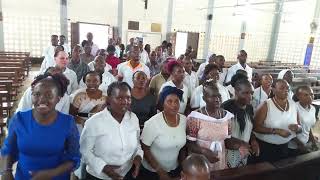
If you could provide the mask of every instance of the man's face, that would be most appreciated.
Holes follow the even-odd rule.
[[[51,36],[51,42],[53,46],[57,46],[59,41],[57,36]]]
[[[92,42],[93,38],[93,34],[92,33],[88,33],[87,36],[87,40],[90,42]]]
[[[63,45],[65,42],[65,37],[64,36],[60,36],[59,41],[61,42],[59,43]]]

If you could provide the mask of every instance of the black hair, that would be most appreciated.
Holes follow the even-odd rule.
[[[165,40],[161,42],[163,43],[161,44],[167,44],[169,43]]]
[[[56,52],[55,50],[54,57],[57,57],[60,52],[64,52],[64,50],[57,50]]]
[[[87,43],[88,41],[87,40],[83,40],[81,43],[81,46],[84,47]]]
[[[58,38],[58,35],[54,34],[50,36],[52,37],[51,38],[53,37]]]
[[[216,57],[215,55],[215,60],[220,59],[226,60],[224,59],[226,58],[222,55],[217,55]]]
[[[275,88],[276,86],[279,82],[288,83],[286,80],[282,79],[278,79],[274,80],[272,84],[272,88]]]
[[[134,80],[135,75],[139,73],[142,73],[147,77],[146,73],[143,71],[137,71],[133,73],[132,80]]]
[[[94,71],[90,71],[86,73],[83,77],[83,81],[85,84],[87,75],[91,74],[96,75],[98,75],[100,80],[100,83],[102,83],[102,74],[98,72]]]
[[[44,74],[50,74],[49,71],[53,69],[55,69],[55,67],[54,66],[50,66],[52,67],[48,67],[45,71]]]
[[[219,70],[218,66],[215,64],[207,64],[205,67],[203,75],[201,79],[204,80],[207,75],[213,70],[215,70],[213,69]]]
[[[31,87],[36,87],[34,86],[40,82],[44,82],[45,81],[52,83],[58,90],[58,96],[63,97],[66,92],[67,92],[67,88],[69,84],[69,80],[67,79],[65,75],[58,73],[60,74],[56,74],[52,75],[48,73],[45,73],[45,74],[37,76],[31,84]]]
[[[248,77],[243,74],[239,73],[236,73],[236,74],[232,76],[231,81],[231,86],[236,89],[237,87],[238,89],[239,85],[245,84],[249,84],[246,82],[249,82],[250,85],[250,82],[248,80]]]
[[[207,92],[207,89],[209,89],[215,92],[218,92],[218,94],[220,94],[220,98],[221,98],[221,94],[220,93],[219,90],[219,89],[216,83],[214,82],[216,81],[210,80],[206,80],[208,81],[204,81],[202,85],[203,85],[203,92]]]
[[[112,83],[108,86],[107,92],[107,96],[110,97],[111,97],[114,90],[117,89],[123,90],[127,90],[131,91],[131,88],[128,83],[124,82],[117,81]]]
[[[295,102],[298,102],[299,101],[298,97],[297,97],[300,90],[310,90],[310,87],[305,85],[297,87],[297,90],[296,88],[295,93],[292,98]]]
[[[65,35],[60,35],[60,37],[62,37],[66,38]]]
[[[247,56],[247,52],[244,50],[240,50],[239,53],[242,53]]]
[[[173,43],[167,43],[167,48],[170,47],[174,46],[171,44]]]
[[[115,52],[116,51],[115,46],[111,45],[108,45],[107,50],[107,52]]]

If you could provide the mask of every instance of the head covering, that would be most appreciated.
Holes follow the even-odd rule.
[[[205,63],[209,63],[209,61],[210,57],[215,53],[212,52],[208,52],[208,55],[207,55]]]
[[[170,60],[167,64],[167,67],[170,74],[173,72],[173,68],[176,66],[182,66],[178,61],[174,60]]]
[[[161,106],[164,104],[164,101],[168,95],[174,94],[177,95],[180,101],[182,100],[183,92],[183,91],[175,87],[169,86],[165,86],[162,90],[159,96],[159,102]]]
[[[278,75],[277,79],[283,79],[284,75],[289,71],[291,71],[293,73],[290,69],[283,69],[285,70],[281,70]]]

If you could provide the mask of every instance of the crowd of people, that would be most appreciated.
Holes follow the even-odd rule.
[[[5,180],[13,179],[12,166],[18,161],[15,176],[16,180],[41,179],[69,180],[71,175],[74,179],[98,180],[103,179],[130,179],[152,180],[189,179],[206,180],[211,178],[210,173],[214,171],[245,166],[252,163],[271,162],[317,150],[317,138],[313,135],[311,128],[316,124],[315,109],[312,105],[313,91],[309,86],[299,86],[294,93],[292,87],[293,72],[289,70],[282,70],[276,80],[269,74],[263,74],[259,82],[253,82],[253,70],[247,63],[247,52],[241,49],[237,57],[238,63],[228,68],[224,67],[225,59],[223,55],[209,54],[205,62],[201,64],[196,73],[194,60],[197,53],[189,46],[183,55],[174,55],[172,44],[165,41],[158,47],[143,46],[143,41],[132,38],[126,47],[118,40],[110,39],[108,47],[101,49],[93,42],[93,33],[88,33],[86,40],[70,49],[64,41],[64,36],[60,36],[60,45],[57,34],[51,36],[51,46],[45,49],[44,58],[39,74],[22,96],[15,114],[10,120],[7,137],[1,149],[1,156],[5,164],[2,175]]]

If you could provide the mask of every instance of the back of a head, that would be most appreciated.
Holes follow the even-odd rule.
[[[190,175],[196,177],[197,177],[201,174],[205,176],[209,180],[210,178],[210,168],[208,159],[203,155],[197,154],[191,154],[183,161],[182,166],[183,174],[187,175],[186,176]]]
[[[235,88],[237,83],[237,82],[241,81],[241,82],[243,81],[244,82],[248,81],[249,83],[250,85],[250,83],[248,80],[248,77],[245,75],[241,73],[236,73],[233,77],[232,75],[231,82],[231,86]]]

